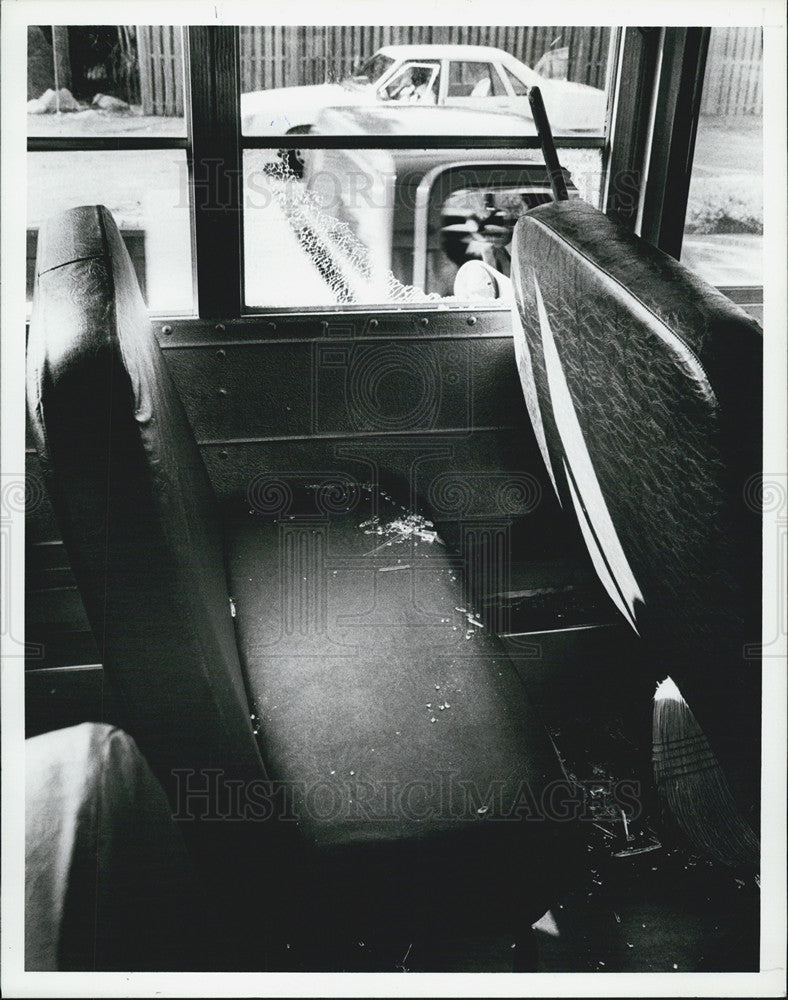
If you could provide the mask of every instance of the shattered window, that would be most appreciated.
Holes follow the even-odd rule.
[[[552,197],[540,150],[517,145],[521,137],[537,138],[525,81],[539,85],[573,192],[599,206],[611,59],[616,30],[606,27],[460,26],[249,26],[240,28],[240,104],[244,181],[244,295],[250,308],[315,308],[348,305],[449,305],[478,300],[474,282],[454,284],[465,262],[488,262],[508,283],[512,229],[520,213]],[[463,169],[467,197],[456,196],[454,169]],[[376,149],[357,139],[371,136],[395,140]]]
[[[456,280],[460,268],[470,261],[482,261],[509,279],[511,258],[510,249],[515,223],[523,212],[553,198],[539,150],[406,150],[312,149],[305,151],[300,177],[273,150],[246,150],[244,154],[244,193],[245,295],[248,306],[319,307],[342,305],[447,305],[469,300],[468,285]],[[561,162],[571,175],[571,193],[598,202],[602,171],[601,151],[594,149],[560,150]]]

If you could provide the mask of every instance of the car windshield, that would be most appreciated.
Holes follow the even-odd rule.
[[[342,85],[353,85],[373,83],[380,79],[383,75],[394,63],[394,59],[388,56],[378,53],[365,62],[349,76],[342,80]]]

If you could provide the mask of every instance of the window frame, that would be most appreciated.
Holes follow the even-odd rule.
[[[185,135],[180,137],[27,137],[27,152],[59,150],[172,149],[185,151],[189,186],[194,317],[206,320],[233,320],[275,313],[332,313],[356,311],[356,307],[329,305],[304,309],[245,305],[243,231],[243,152],[248,149],[327,148],[407,149],[415,144],[412,136],[352,135],[243,136],[240,128],[240,25],[182,25]],[[603,160],[603,209],[665,251],[678,256],[683,233],[709,28],[614,28],[608,59],[608,114],[605,134],[554,138],[556,148],[600,148]],[[430,148],[540,149],[537,136],[430,136]],[[762,303],[762,287],[722,290],[741,302]],[[502,308],[490,304],[451,309],[452,313]],[[395,304],[380,303],[379,312],[403,310]],[[670,212],[665,211],[665,193],[671,191]],[[510,83],[492,62],[507,90]],[[622,197],[621,180],[626,181],[626,198]],[[434,313],[436,307],[425,304],[424,308]],[[368,304],[357,311],[369,312]]]
[[[251,149],[329,148],[386,149],[406,149],[427,144],[432,149],[466,149],[470,146],[481,149],[508,149],[541,150],[538,136],[479,136],[435,135],[417,138],[404,135],[319,135],[311,134],[268,136],[243,135],[239,115],[237,125],[234,131],[239,165],[245,151]],[[240,288],[240,296],[235,311],[225,310],[223,315],[231,319],[270,315],[285,315],[302,312],[312,315],[358,312],[369,313],[369,305],[331,305],[298,308],[277,306],[253,306],[246,304],[244,284],[243,249],[241,245],[238,260],[238,272],[232,274],[232,287]],[[597,135],[557,136],[553,138],[557,149],[601,149],[604,173],[608,154],[610,110],[612,105],[612,93],[618,82],[617,67],[609,62],[614,59],[617,47],[614,41],[621,29],[613,28],[609,50],[608,79],[612,82],[608,91],[608,111],[605,131]],[[452,314],[478,313],[481,309],[502,312],[507,307],[489,303],[450,307]],[[439,104],[445,103],[450,57],[441,57]],[[208,81],[205,72],[208,65],[201,60],[192,60],[197,72],[192,81],[193,86],[201,86]],[[240,102],[240,46],[236,44],[234,54],[235,66],[226,68],[236,74],[238,98]],[[445,308],[439,305],[425,303],[408,305],[408,310],[434,312]],[[241,31],[237,28],[196,27],[190,29],[190,33],[225,31],[236,31],[238,43]],[[381,303],[375,308],[381,313],[403,311],[403,306],[396,303]],[[492,66],[495,72],[498,68],[493,60],[475,60]],[[202,318],[202,304],[208,296],[200,294]],[[210,314],[219,317],[223,313]]]
[[[448,89],[451,84],[451,69],[453,65],[480,65],[486,67],[492,91],[496,85],[495,78],[501,83],[501,76],[498,63],[491,59],[454,59],[450,58],[446,61],[448,66],[447,79],[447,85],[445,101],[452,100],[477,100],[481,98],[474,98],[472,94],[464,95],[450,95]],[[512,96],[503,83],[503,94],[490,93],[483,98],[508,98]],[[481,81],[482,77],[477,83]]]
[[[524,96],[527,97],[528,91],[528,85],[508,66],[502,63],[497,68],[506,86],[511,97],[515,98]],[[512,81],[516,81],[520,87],[524,88],[522,93],[518,93]]]
[[[610,155],[604,180],[603,210],[643,238],[680,261],[703,88],[711,27],[630,27],[625,28],[620,39],[619,79],[627,78],[627,88],[616,87],[610,139]],[[763,286],[722,286],[717,289],[752,313],[762,316]]]
[[[190,83],[192,78],[186,26],[176,26],[180,28],[184,79],[183,86],[184,119],[185,133],[179,136],[136,136],[132,135],[102,136],[27,136],[26,153],[113,151],[147,151],[174,150],[185,151],[186,157],[190,219],[191,288],[193,305],[191,313],[150,311],[152,317],[199,315],[198,296],[197,251],[195,240],[195,228],[193,160],[193,133],[191,89]]]

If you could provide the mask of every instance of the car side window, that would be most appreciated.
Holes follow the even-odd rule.
[[[456,97],[469,97],[473,98],[506,96],[502,82],[490,63],[467,61],[452,61],[450,64],[447,96],[451,98]]]
[[[512,73],[504,66],[502,68],[516,96],[527,96],[528,90],[527,85]]]
[[[384,99],[407,102],[436,103],[439,63],[406,63],[392,78],[382,91]]]

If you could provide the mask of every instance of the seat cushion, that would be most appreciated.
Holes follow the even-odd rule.
[[[566,820],[566,802],[572,795],[551,744],[501,646],[464,605],[457,568],[429,522],[373,489],[345,483],[344,497],[321,488],[280,490],[277,510],[244,509],[228,519],[228,561],[241,660],[247,676],[262,756],[271,779],[288,789],[288,815],[295,820],[303,842],[319,852],[365,845],[382,869],[391,868],[391,847],[407,854],[434,850],[448,873],[466,847],[463,878],[468,885],[473,870],[497,865],[516,885],[538,882],[558,852],[566,825],[544,821],[556,812]]]

